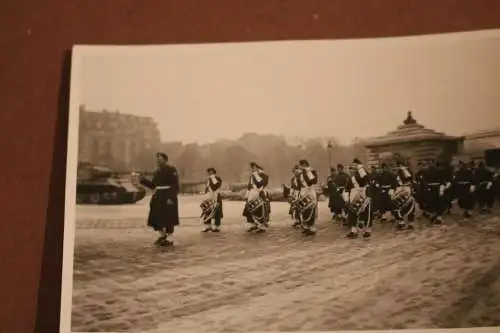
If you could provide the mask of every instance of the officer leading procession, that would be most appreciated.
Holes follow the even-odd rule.
[[[495,198],[494,184],[499,175],[488,169],[482,161],[477,165],[460,161],[456,171],[450,163],[438,160],[418,161],[418,170],[414,173],[409,166],[398,160],[392,168],[386,163],[371,167],[369,173],[358,157],[348,167],[349,173],[345,172],[343,163],[331,168],[324,186],[320,186],[319,175],[306,159],[300,160],[292,169],[292,175],[289,184],[282,184],[282,194],[289,204],[289,212],[292,227],[308,237],[316,234],[319,214],[318,196],[325,195],[329,200],[328,205],[333,221],[339,221],[348,229],[344,237],[351,239],[359,237],[368,238],[372,235],[373,222],[393,223],[396,230],[403,231],[414,230],[418,210],[425,224],[438,225],[445,223],[445,216],[450,215],[455,204],[461,211],[463,219],[472,219],[475,210],[479,214],[491,214]],[[148,226],[159,233],[159,237],[154,244],[160,246],[171,246],[174,242],[169,238],[173,235],[175,226],[179,225],[179,207],[178,203],[179,181],[176,168],[168,163],[168,156],[164,153],[156,153],[158,167],[151,181],[139,174],[139,183],[153,191],[148,218]],[[272,199],[268,188],[270,177],[258,163],[251,162],[245,199],[242,209],[242,216],[247,232],[264,233],[270,228]],[[220,192],[223,182],[215,168],[210,167],[206,169],[207,175],[205,194],[200,204],[202,233],[221,232],[224,217],[222,196]]]

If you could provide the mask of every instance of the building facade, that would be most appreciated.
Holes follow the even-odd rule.
[[[115,111],[94,111],[88,110],[82,105],[79,110],[79,162],[87,162],[96,165],[106,166],[118,171],[145,170],[152,170],[155,165],[154,153],[161,147],[161,140],[158,125],[152,118],[125,114]]]
[[[400,160],[408,164],[411,168],[415,168],[418,162],[422,160],[431,160],[442,159],[451,161],[453,157],[459,154],[463,151],[463,137],[448,136],[446,134],[429,129],[419,124],[413,117],[411,111],[409,111],[406,118],[401,125],[394,130],[386,135],[363,141],[366,149],[366,159],[368,165],[379,165],[381,161],[395,159]]]
[[[465,135],[464,148],[464,153],[470,156],[471,158],[476,160],[480,159],[484,159],[484,154],[485,150],[489,149],[493,149],[500,148],[500,128],[478,131],[473,133],[469,133]]]

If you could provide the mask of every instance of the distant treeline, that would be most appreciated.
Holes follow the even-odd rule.
[[[358,139],[352,145],[341,145],[333,138],[308,139],[293,145],[287,142],[284,137],[272,135],[246,134],[236,140],[223,140],[208,144],[201,145],[196,143],[184,144],[177,142],[166,142],[162,144],[162,150],[169,155],[170,162],[177,168],[181,182],[199,181],[206,178],[206,167],[214,167],[227,184],[247,182],[249,170],[249,162],[254,161],[261,165],[270,177],[270,187],[278,187],[282,184],[288,182],[292,174],[292,167],[301,159],[307,159],[318,172],[323,183],[329,172],[329,164],[335,165],[339,163],[349,163],[356,157],[365,160],[365,150]],[[332,143],[328,149],[328,142]]]

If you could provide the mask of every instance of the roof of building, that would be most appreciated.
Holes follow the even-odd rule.
[[[500,136],[500,127],[498,128],[493,128],[474,132],[468,133],[465,134],[465,139],[469,140],[474,139],[479,139],[492,137],[496,137]]]
[[[380,146],[398,143],[420,141],[439,141],[460,140],[464,138],[446,135],[445,133],[435,131],[420,124],[413,118],[411,110],[407,112],[407,117],[400,126],[397,127],[396,130],[390,132],[385,135],[368,139],[363,142],[366,147]]]

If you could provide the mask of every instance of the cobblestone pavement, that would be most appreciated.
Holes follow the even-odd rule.
[[[143,226],[143,217],[114,220],[92,219],[90,215],[78,219],[76,234],[72,325],[73,331],[86,332],[110,331],[119,332],[219,332],[431,328],[486,326],[500,325],[500,219],[495,217],[480,217],[467,222],[451,216],[444,227],[430,227],[422,220],[414,232],[394,232],[390,225],[376,225],[372,239],[345,240],[341,237],[345,230],[328,220],[328,216],[320,215],[318,235],[309,239],[291,229],[286,218],[286,205],[274,204],[273,223],[268,234],[245,234],[240,217],[231,212],[238,212],[238,203],[228,203],[224,231],[219,234],[200,234],[198,221],[185,218],[176,232],[175,247],[171,249],[158,249],[150,245],[156,236]]]

